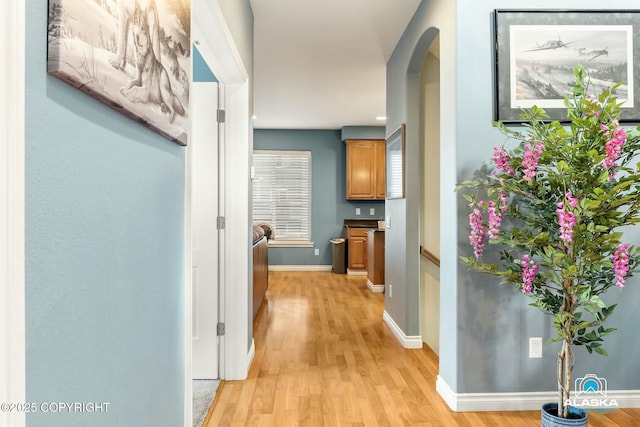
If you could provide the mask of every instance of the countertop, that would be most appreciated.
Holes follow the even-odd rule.
[[[344,227],[359,228],[371,228],[378,229],[378,223],[379,219],[363,219],[360,218],[356,219],[344,219],[343,223]]]

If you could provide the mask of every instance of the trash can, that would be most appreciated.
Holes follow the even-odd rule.
[[[346,274],[346,240],[343,238],[335,238],[330,240],[332,247],[332,269],[333,273],[338,274]]]

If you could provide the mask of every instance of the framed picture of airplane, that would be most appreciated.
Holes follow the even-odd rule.
[[[570,97],[573,84],[573,67],[579,63],[588,70],[594,95],[615,84],[621,83],[614,93],[622,104],[621,122],[640,122],[640,76],[637,71],[640,58],[640,11],[607,10],[495,10],[494,15],[495,57],[495,86],[494,119],[504,123],[521,123],[521,109],[536,106],[544,108],[552,120],[567,121],[564,97]]]

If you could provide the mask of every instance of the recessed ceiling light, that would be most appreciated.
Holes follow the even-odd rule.
[[[386,121],[386,116],[377,116],[376,119],[378,121]]]

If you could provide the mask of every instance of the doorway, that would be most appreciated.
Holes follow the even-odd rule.
[[[420,174],[420,246],[422,255],[420,262],[420,334],[424,343],[439,355],[440,291],[440,269],[439,265],[440,251],[440,81],[439,36],[436,36],[429,48],[420,71]]]
[[[251,278],[249,270],[249,196],[243,197],[249,187],[249,162],[252,145],[250,130],[250,91],[249,78],[233,41],[219,3],[203,0],[192,0],[192,39],[207,66],[218,82],[219,98],[218,108],[212,103],[209,107],[199,108],[192,104],[191,109],[192,118],[199,112],[205,112],[205,125],[213,123],[219,127],[218,154],[217,184],[207,183],[207,188],[217,195],[217,215],[221,219],[219,227],[217,218],[212,218],[217,230],[218,247],[217,258],[218,295],[217,322],[224,324],[224,331],[218,336],[216,327],[218,378],[226,380],[245,379],[253,356],[253,343],[250,319],[250,298]],[[193,336],[192,327],[195,315],[192,294],[192,236],[191,165],[192,157],[188,157],[185,227],[185,270],[185,329],[184,340],[185,362],[185,425],[192,425],[193,382]],[[217,124],[217,111],[221,104],[225,106],[224,124]],[[191,95],[198,90],[193,83]]]

